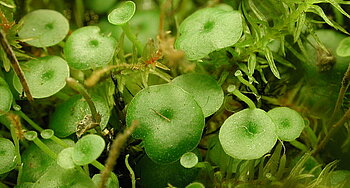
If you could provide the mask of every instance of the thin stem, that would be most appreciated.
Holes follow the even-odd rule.
[[[36,147],[37,146],[44,152],[52,158],[56,160],[57,158],[57,154],[55,153],[45,144],[37,137],[32,141],[35,143]]]
[[[125,158],[125,164],[127,168],[130,173],[131,177],[132,188],[136,188],[136,183],[135,174],[133,170],[129,164],[128,160],[129,156],[129,154],[127,154]]]
[[[98,113],[94,104],[91,97],[90,96],[87,91],[82,84],[81,84],[73,78],[70,77],[66,79],[67,84],[73,89],[77,91],[83,96],[87,103],[90,109],[92,117],[92,119],[96,125],[95,127],[91,127],[91,128],[95,128],[100,134],[102,133],[99,126],[98,126],[101,120],[101,115]]]
[[[74,14],[76,23],[78,27],[82,27],[83,25],[84,9],[84,7],[83,0],[75,0],[75,9]]]
[[[302,143],[296,140],[292,140],[294,141],[289,141],[290,144],[304,152],[307,152],[308,151],[308,147],[307,147]]]
[[[335,108],[334,109],[333,113],[330,119],[330,123],[332,123],[340,109],[343,102],[344,97],[347,90],[349,86],[350,76],[350,64],[349,64],[346,72],[343,77],[341,87],[338,96]]]
[[[327,143],[330,139],[336,132],[340,126],[341,126],[345,123],[350,119],[350,107],[339,121],[332,125],[330,130],[323,140],[322,140],[318,146],[312,153],[314,154],[321,150]]]
[[[16,130],[14,126],[14,125],[11,124],[10,129],[11,134],[12,138],[13,142],[14,140],[15,149],[16,161],[18,169],[18,173],[19,171],[17,178],[17,184],[20,184],[21,183],[20,179],[21,181],[22,170],[23,168],[21,160],[20,149],[19,138],[17,137]]]
[[[257,90],[253,85],[243,78],[243,75],[241,71],[239,70],[238,69],[235,73],[235,75],[240,82],[248,87],[253,93],[258,94],[258,91]]]
[[[122,148],[126,142],[128,138],[136,128],[136,127],[138,124],[138,122],[137,121],[133,121],[131,126],[125,129],[123,133],[119,133],[116,137],[113,142],[107,159],[105,164],[105,168],[102,170],[101,171],[101,179],[100,183],[98,187],[100,188],[104,188],[107,181],[113,169],[116,164],[117,158],[119,157]]]
[[[122,25],[121,26],[124,32],[127,37],[136,47],[140,55],[141,53],[142,55],[143,50],[141,42],[137,39],[136,35],[133,33],[132,32],[128,23],[126,23]]]
[[[5,32],[1,29],[0,30],[0,42],[3,49],[5,51],[8,58],[15,72],[19,79],[25,93],[29,101],[33,101],[33,98],[30,92],[28,84],[26,80],[23,72],[15,55],[15,54],[7,40]]]
[[[53,135],[50,139],[56,143],[64,147],[65,148],[70,147],[68,144],[54,135]]]
[[[42,128],[32,120],[24,113],[21,111],[15,111],[17,112],[13,112],[17,114],[23,119],[30,125],[35,129],[40,132],[44,130],[43,128]]]
[[[230,85],[227,89],[228,92],[233,94],[248,105],[250,109],[255,109],[256,107],[254,103],[251,99],[244,95],[237,89],[236,88],[234,85]]]

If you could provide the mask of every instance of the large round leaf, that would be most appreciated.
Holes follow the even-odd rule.
[[[21,63],[21,67],[23,71],[29,87],[31,93],[34,98],[43,98],[48,97],[53,95],[62,89],[66,84],[65,80],[69,75],[69,68],[66,61],[61,58],[57,56],[47,56],[25,62],[27,63]],[[22,87],[20,83],[19,78],[15,76],[13,81],[15,89],[20,93],[22,93]]]
[[[267,114],[266,112],[260,109],[246,109],[232,115],[228,118],[226,120],[220,129],[219,135],[219,139],[222,146],[225,152],[232,157],[239,159],[249,160],[256,159],[261,157],[265,154],[270,151],[275,144],[277,140],[276,131],[275,125],[272,120]]]
[[[45,47],[52,46],[58,43],[64,39],[67,34],[69,30],[69,24],[67,19],[60,13],[56,11],[52,10],[40,9],[29,13],[22,18],[21,22],[23,24],[18,33],[19,37],[24,40],[29,44],[33,46],[40,47]]]
[[[86,101],[82,97],[81,95],[77,95],[72,97],[68,100],[58,106],[52,116],[50,120],[50,125],[49,123],[50,128],[54,130],[56,136],[63,137],[69,136],[77,131],[77,127],[79,122],[83,120],[85,116],[91,114],[91,112]],[[108,122],[110,115],[110,110],[108,105],[106,99],[98,95],[92,94],[92,99],[97,109],[98,113],[102,116],[100,124],[101,128],[104,129]]]
[[[78,29],[71,34],[66,43],[64,47],[64,54],[67,61],[70,67],[81,70],[84,70],[99,67],[106,65],[111,61],[115,51],[116,43],[115,39],[109,36],[105,36],[100,32],[100,28],[96,26],[87,26]]]
[[[179,87],[171,84],[164,84],[149,87],[144,89],[137,94],[130,103],[127,110],[127,125],[130,126],[134,120],[139,122],[137,129],[133,132],[133,137],[143,139],[145,143],[145,150],[148,156],[154,161],[158,163],[169,163],[178,160],[181,156],[183,154],[194,149],[199,144],[204,126],[204,117],[200,107],[190,94],[186,92]]]
[[[179,30],[180,35],[176,41],[175,45],[177,49],[185,51],[187,58],[191,60],[197,60],[202,58],[206,56],[213,51],[234,45],[238,41],[242,34],[243,29],[242,22],[241,14],[237,11],[233,11],[232,9],[227,10],[220,7],[216,7],[212,8],[205,8],[197,11],[185,19],[181,24]]]
[[[1,138],[0,139],[0,174],[2,174],[10,171],[15,168],[16,164],[15,146],[14,145],[9,139]]]

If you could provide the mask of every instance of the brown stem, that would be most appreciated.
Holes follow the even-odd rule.
[[[345,123],[350,119],[350,107],[345,113],[341,119],[337,122],[331,126],[330,131],[328,133],[312,153],[313,154],[315,154],[323,148],[334,134],[335,134],[339,127],[343,125]]]
[[[2,47],[6,53],[9,60],[15,72],[19,79],[25,93],[29,101],[33,101],[33,98],[30,92],[28,84],[25,78],[24,74],[14,53],[10,45],[7,40],[5,32],[1,29],[0,30],[0,42]]]
[[[340,109],[341,105],[342,105],[345,94],[349,86],[350,76],[350,65],[349,63],[346,73],[344,75],[341,86],[338,97],[335,108],[334,109],[333,113],[330,119],[330,123],[332,123]]]
[[[126,142],[128,138],[136,128],[138,124],[138,122],[137,121],[133,121],[131,126],[125,129],[123,133],[119,133],[116,137],[113,142],[107,159],[105,165],[105,167],[101,173],[101,179],[100,183],[98,187],[100,188],[104,188],[107,181],[113,169],[116,164],[118,158],[121,152],[122,147],[123,147]]]

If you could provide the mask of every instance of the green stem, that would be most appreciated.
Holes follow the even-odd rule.
[[[255,109],[256,107],[254,103],[251,99],[244,95],[237,89],[236,88],[234,85],[229,85],[231,86],[228,86],[227,90],[228,92],[233,94],[248,105],[250,109]]]
[[[23,119],[27,122],[28,122],[28,124],[38,131],[40,132],[44,130],[43,128],[42,128],[28,117],[26,114],[21,111],[15,111],[16,115],[17,114]]]
[[[235,75],[241,83],[247,86],[253,93],[258,94],[258,91],[257,90],[253,85],[243,78],[243,75],[241,71],[239,70],[238,69],[235,73]]]
[[[37,137],[32,141],[35,143],[36,147],[37,146],[44,152],[52,158],[56,160],[57,158],[57,154],[55,153],[45,144]]]
[[[75,0],[75,9],[74,14],[76,23],[78,27],[82,27],[83,25],[84,9],[84,7],[83,0]]]
[[[302,143],[296,140],[292,140],[294,141],[289,141],[290,144],[304,152],[307,152],[308,151],[308,147],[307,147]]]
[[[23,167],[22,165],[20,151],[20,147],[19,140],[17,136],[16,131],[13,125],[11,123],[10,128],[10,130],[12,138],[14,142],[15,148],[16,157],[16,161],[18,169],[17,184],[20,184],[21,183],[20,179],[21,180],[22,171]]]
[[[96,160],[90,163],[92,165],[101,171],[105,168],[105,166]]]
[[[122,28],[125,34],[131,42],[135,45],[137,49],[139,54],[142,54],[143,50],[141,42],[139,41],[134,33],[132,33],[131,29],[128,23],[121,25]]]
[[[65,148],[70,147],[68,144],[54,135],[53,135],[50,139],[56,143],[64,147]]]
[[[129,154],[127,154],[125,158],[125,164],[130,173],[131,177],[132,188],[136,188],[136,183],[135,174],[133,170],[129,164],[128,160],[129,156]]]

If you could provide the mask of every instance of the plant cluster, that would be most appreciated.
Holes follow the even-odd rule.
[[[69,187],[134,187],[181,187],[192,188],[215,187],[350,187],[350,134],[349,130],[350,108],[348,87],[350,79],[350,69],[349,2],[338,0],[306,0],[302,1],[280,0],[208,0],[147,0],[143,1],[89,0],[62,1],[44,0],[26,1],[12,0],[0,0],[0,187],[32,188]]]

